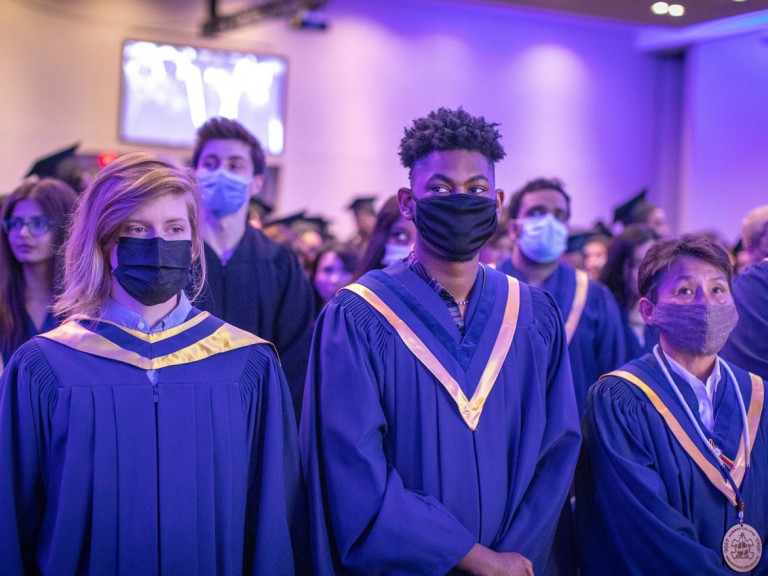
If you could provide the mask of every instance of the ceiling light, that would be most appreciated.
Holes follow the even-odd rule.
[[[661,15],[667,14],[669,10],[669,3],[662,1],[660,1],[655,3],[651,6],[651,10],[654,14]]]
[[[732,0],[735,2],[745,2],[748,0]]]
[[[671,4],[669,6],[668,13],[670,16],[677,17],[683,16],[685,12],[684,6],[679,4]]]

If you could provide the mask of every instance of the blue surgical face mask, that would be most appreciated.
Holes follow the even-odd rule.
[[[568,231],[566,226],[551,214],[540,216],[530,217],[522,219],[522,232],[517,239],[517,244],[524,255],[535,262],[542,263],[548,263],[556,261],[566,251]]]
[[[386,244],[384,255],[380,263],[384,266],[388,266],[409,256],[411,249],[410,245],[396,244]]]
[[[248,188],[253,178],[241,176],[225,170],[220,169],[215,171],[199,171],[197,175],[201,190],[201,198],[204,208],[216,218],[219,219],[234,213],[246,203],[248,196]]]

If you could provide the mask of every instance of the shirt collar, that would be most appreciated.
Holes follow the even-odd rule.
[[[703,382],[668,355],[664,354],[669,363],[671,369],[691,386],[695,392],[702,387],[706,390],[706,393],[710,400],[713,401],[716,389],[721,379],[721,373],[719,357],[715,356],[715,362],[714,367],[710,375],[705,382]]]
[[[154,333],[173,328],[183,323],[187,318],[192,309],[191,303],[183,290],[180,295],[179,302],[175,308],[159,322],[154,327],[150,328],[149,324],[142,316],[109,298],[106,303],[102,306],[100,313],[100,317],[107,320],[128,328],[136,330],[146,334]]]

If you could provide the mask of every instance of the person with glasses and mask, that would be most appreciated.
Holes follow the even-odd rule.
[[[154,153],[127,154],[106,166],[81,197],[65,247],[64,288],[53,309],[64,321],[58,328],[25,342],[13,355],[0,380],[0,571],[9,574],[302,574],[304,508],[297,437],[288,389],[272,345],[191,306],[183,288],[191,283],[194,297],[204,284],[204,267],[194,267],[203,257],[200,196],[193,172]]]
[[[577,476],[578,505],[576,511],[581,539],[582,574],[586,576],[669,574],[724,575],[738,573],[768,575],[768,554],[762,549],[768,535],[768,425],[765,412],[765,381],[722,358],[718,354],[739,319],[731,292],[732,268],[727,251],[708,237],[698,234],[658,242],[649,249],[639,268],[640,311],[647,324],[657,327],[661,339],[653,351],[602,377],[591,389],[583,423],[585,450]]]
[[[505,156],[496,124],[459,110],[440,109],[414,121],[400,142],[400,161],[409,171],[410,186],[398,190],[401,215],[414,222],[417,230],[412,255],[381,270],[373,270],[339,292],[320,314],[314,334],[300,434],[303,467],[308,488],[313,561],[316,574],[446,574],[454,569],[472,574],[541,574],[577,458],[580,436],[563,325],[552,298],[478,262],[480,249],[494,232],[504,196],[495,183],[495,164]]]
[[[60,247],[64,241],[67,219],[77,200],[75,191],[63,182],[52,178],[27,180],[5,200],[0,213],[1,228],[0,241],[0,373],[15,350],[23,343],[35,335],[55,328],[58,323],[51,310],[61,271]]]

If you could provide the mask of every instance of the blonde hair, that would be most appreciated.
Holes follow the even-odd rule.
[[[184,195],[187,201],[188,215],[191,227],[193,264],[193,274],[191,299],[195,299],[201,292],[205,282],[204,244],[200,227],[201,203],[199,190],[194,173],[171,159],[154,153],[138,152],[122,156],[105,167],[83,194],[73,216],[70,234],[64,248],[64,264],[63,289],[54,306],[54,313],[64,319],[80,316],[95,316],[109,296],[111,288],[111,269],[109,253],[120,235],[122,223],[143,204],[167,194]]]

